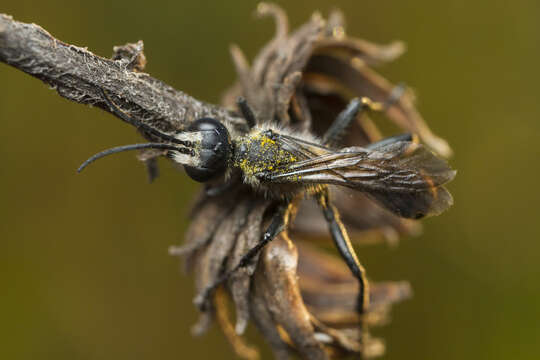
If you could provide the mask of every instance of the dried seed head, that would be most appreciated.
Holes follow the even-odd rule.
[[[293,227],[268,244],[254,261],[236,273],[215,293],[212,305],[205,310],[195,330],[203,333],[215,316],[239,357],[255,359],[257,354],[240,338],[251,319],[268,342],[278,359],[287,358],[289,352],[294,351],[304,358],[323,359],[355,353],[368,357],[381,356],[384,351],[383,341],[369,337],[359,329],[360,318],[356,310],[358,284],[340,258],[321,252],[313,242],[329,242],[326,225],[313,202],[299,201],[291,213],[296,216]],[[403,52],[405,46],[400,41],[384,46],[346,36],[342,13],[333,12],[326,22],[318,13],[293,33],[288,33],[288,23],[284,11],[273,4],[261,3],[257,9],[259,15],[271,15],[276,21],[276,35],[256,56],[251,67],[238,47],[230,47],[239,81],[227,91],[222,104],[235,110],[237,96],[244,96],[259,122],[279,120],[280,124],[316,135],[322,134],[352,97],[366,97],[381,103],[390,97],[394,86],[369,67],[392,60]],[[185,257],[188,270],[194,272],[198,292],[217,280],[224,271],[233,269],[245,253],[258,242],[269,221],[269,215],[276,204],[238,182],[228,191],[217,196],[200,195],[184,247],[171,250]],[[330,187],[330,192],[354,243],[366,245],[382,239],[395,242],[401,234],[419,233],[419,222],[399,218],[382,208],[360,193]],[[407,91],[386,110],[386,116],[405,131],[417,133],[426,144],[439,154],[450,155],[450,149],[445,141],[433,135],[415,108],[412,95]],[[388,323],[388,314],[392,305],[411,296],[410,286],[405,282],[371,284],[370,306],[362,321],[372,326]],[[350,126],[341,146],[361,146],[380,139],[380,135],[374,124],[365,116]],[[236,311],[236,326],[230,325],[225,294],[229,295]]]

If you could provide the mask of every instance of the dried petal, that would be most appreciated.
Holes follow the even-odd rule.
[[[263,217],[264,213],[269,205],[269,202],[258,202],[251,210],[247,218],[247,223],[238,236],[235,246],[227,263],[227,270],[229,271],[239,263],[241,258],[252,248],[256,245],[260,238],[262,231]],[[249,296],[251,277],[257,263],[255,258],[253,264],[239,270],[229,279],[229,287],[236,309],[236,333],[243,334],[248,323],[249,319]]]
[[[229,342],[238,356],[247,360],[255,360],[259,359],[259,353],[254,347],[247,345],[242,337],[238,336],[234,330],[229,318],[226,295],[222,287],[217,289],[214,299],[217,320]]]
[[[265,298],[265,287],[260,284],[255,280],[253,284],[253,290],[251,294],[250,301],[251,317],[257,327],[271,347],[274,353],[276,359],[280,360],[289,358],[289,346],[282,338],[279,332],[276,324],[267,306]]]
[[[181,256],[185,259],[185,263],[184,267],[187,273],[191,271],[194,263],[197,259],[196,252],[204,246],[211,240],[220,224],[227,216],[235,205],[234,196],[229,196],[215,197],[214,201],[208,201],[207,196],[203,193],[201,199],[192,212],[192,220],[185,236],[185,240],[183,246],[170,246],[169,253],[176,256]]]
[[[400,41],[395,41],[387,45],[379,45],[362,39],[346,38],[334,35],[332,38],[325,38],[318,41],[314,50],[314,54],[319,55],[330,55],[337,58],[345,60],[352,60],[368,65],[377,65],[383,63],[394,61],[405,52],[406,48],[405,44]],[[337,33],[334,29],[333,34]]]
[[[251,206],[250,200],[239,201],[233,212],[222,221],[211,242],[209,243],[197,264],[195,273],[196,277],[196,289],[197,293],[194,302],[200,307],[202,304],[204,291],[210,286],[216,282],[222,271],[226,260],[234,245],[240,231],[246,222],[248,212]]]
[[[256,284],[264,289],[263,293],[267,306],[275,321],[285,332],[297,351],[306,359],[327,359],[327,355],[315,336],[315,332],[310,320],[310,315],[302,300],[297,283],[296,266],[298,257],[296,249],[286,235],[283,233],[266,247],[261,258],[260,266],[256,272]]]
[[[253,64],[253,78],[256,79],[259,84],[263,73],[266,72],[268,66],[268,62],[273,58],[275,53],[282,47],[282,44],[285,40],[288,33],[288,20],[284,10],[272,3],[259,3],[257,10],[257,14],[260,16],[272,16],[276,24],[275,36],[267,45],[263,47],[255,58]]]
[[[290,105],[291,100],[294,93],[302,78],[302,73],[298,71],[292,73],[285,77],[283,84],[279,88],[277,92],[276,116],[281,119],[283,124],[286,125],[290,123],[289,115],[288,113]]]
[[[235,68],[238,78],[240,89],[253,89],[253,83],[252,79],[250,75],[250,71],[249,64],[244,54],[240,48],[237,45],[233,44],[230,47],[230,52]]]

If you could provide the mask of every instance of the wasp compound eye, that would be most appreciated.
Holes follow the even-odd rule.
[[[193,179],[200,182],[206,182],[224,173],[227,166],[227,162],[231,154],[231,144],[228,131],[225,126],[215,119],[211,118],[200,118],[192,123],[187,131],[201,132],[202,137],[198,151],[199,159],[197,166],[184,166],[187,174]]]

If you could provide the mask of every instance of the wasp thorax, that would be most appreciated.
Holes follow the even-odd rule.
[[[258,129],[242,137],[235,142],[235,152],[233,158],[233,165],[241,170],[248,182],[258,183],[263,174],[267,174],[273,172],[279,172],[279,167],[283,165],[297,161],[295,156],[282,148],[276,140],[276,134],[270,130],[262,130]]]
[[[225,126],[215,119],[211,118],[201,118],[192,123],[188,130],[200,133],[201,137],[200,143],[196,147],[196,151],[198,155],[198,161],[196,166],[184,166],[187,174],[193,179],[200,182],[205,182],[225,173],[228,161],[231,154],[231,144],[228,131]]]

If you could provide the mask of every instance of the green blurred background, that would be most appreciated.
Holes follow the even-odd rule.
[[[417,90],[420,110],[435,133],[447,138],[456,152],[451,164],[460,171],[449,187],[455,196],[455,206],[442,216],[425,221],[425,232],[418,238],[405,239],[396,250],[382,245],[361,250],[360,256],[373,280],[410,280],[415,290],[415,298],[394,308],[392,324],[375,332],[387,341],[387,359],[540,359],[540,269],[538,165],[539,159],[540,106],[538,99],[540,52],[540,2],[533,0],[501,1],[316,1],[306,3],[281,1],[295,26],[305,21],[313,10],[343,9],[347,17],[349,34],[384,43],[400,38],[408,43],[408,52],[394,64],[387,65],[380,71],[394,81],[404,81]],[[203,338],[192,338],[189,330],[198,315],[191,303],[193,290],[190,278],[180,273],[178,260],[167,255],[168,245],[181,243],[190,201],[198,186],[162,160],[162,174],[155,184],[148,185],[143,167],[130,153],[102,160],[80,176],[74,171],[87,156],[108,147],[140,141],[135,131],[103,111],[65,101],[37,80],[0,63],[0,155],[2,162],[0,173],[0,359],[132,359],[235,358],[217,327]],[[0,11],[14,16],[16,20],[38,23],[59,39],[85,47],[102,56],[111,56],[112,46],[144,39],[149,73],[200,99],[217,103],[222,90],[235,79],[227,45],[237,42],[250,57],[273,35],[273,23],[269,19],[257,20],[253,17],[255,1],[69,1],[28,1],[2,0]],[[252,329],[249,337],[270,355],[268,349]]]

